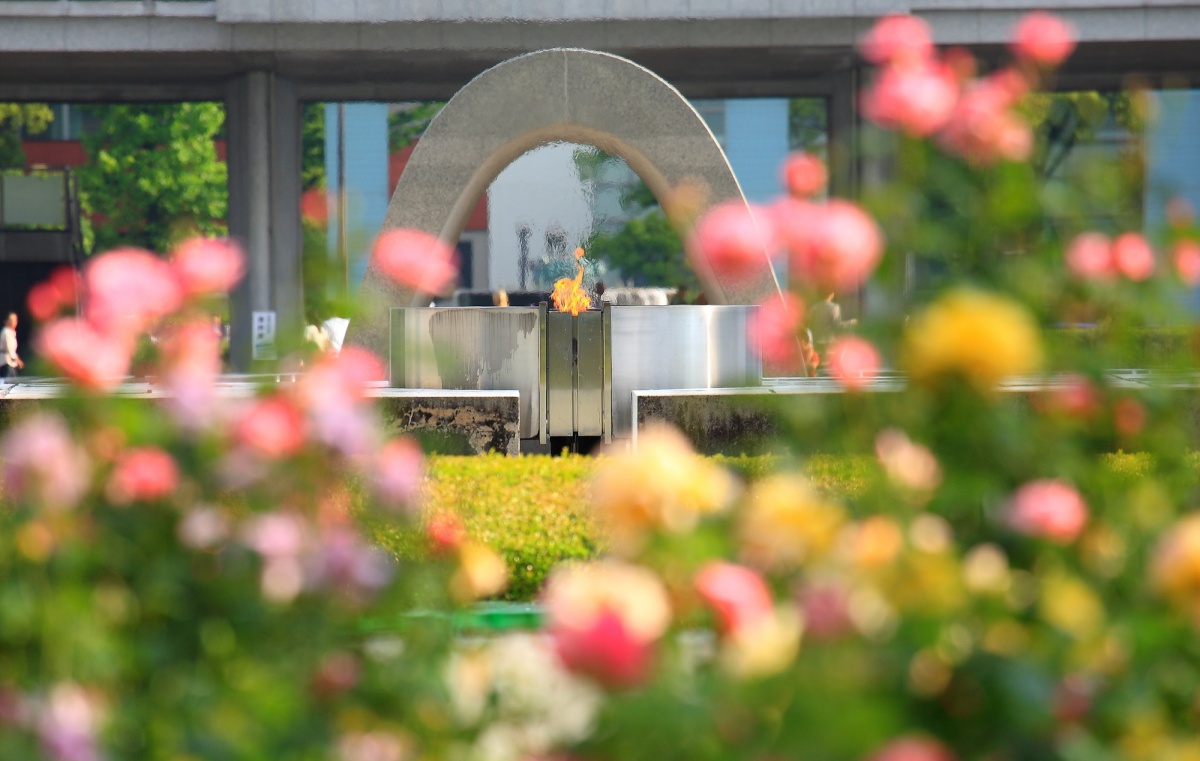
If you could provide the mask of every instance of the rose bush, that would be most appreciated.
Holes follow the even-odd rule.
[[[590,499],[609,557],[555,568],[541,592],[544,632],[458,637],[441,615],[503,589],[507,566],[453,514],[421,515],[422,454],[411,440],[386,438],[362,390],[380,360],[353,350],[246,400],[215,394],[217,343],[203,333],[207,300],[234,282],[242,265],[228,242],[189,242],[170,260],[129,248],[96,257],[77,280],[60,277],[36,293],[44,356],[76,385],[60,400],[16,421],[0,441],[5,509],[0,515],[0,758],[95,759],[675,759],[1078,760],[1199,758],[1200,518],[1194,432],[1180,411],[1180,385],[1146,380],[1135,390],[1112,375],[1145,327],[1164,321],[1180,285],[1197,282],[1200,229],[1176,208],[1162,237],[1146,237],[1118,213],[1104,230],[1088,224],[1115,190],[1088,186],[1070,200],[1045,188],[1026,161],[1041,148],[1021,104],[1071,51],[1071,29],[1041,13],[1016,27],[1013,64],[984,74],[965,51],[937,51],[919,19],[889,16],[864,38],[862,55],[882,68],[864,95],[863,112],[888,134],[894,176],[855,202],[819,199],[826,173],[811,157],[793,157],[784,172],[788,197],[759,210],[727,205],[698,220],[685,237],[698,268],[739,280],[770,255],[787,264],[786,292],[765,303],[750,335],[771,363],[808,366],[803,309],[833,290],[893,289],[821,362],[847,393],[776,405],[785,437],[771,472],[741,479],[664,426],[644,430],[636,452],[611,451],[597,461]],[[403,230],[382,236],[373,255],[405,286],[436,293],[452,280],[453,252],[426,235]],[[155,330],[159,377],[170,393],[156,406],[103,396],[126,371],[143,331]],[[860,488],[830,496],[803,474],[817,452],[871,458]],[[943,276],[903,293],[910,260],[935,263]],[[1091,324],[1087,341],[1059,341],[1057,325]],[[1139,453],[1126,471],[1104,464],[1121,449]],[[893,367],[906,375],[877,394],[876,375]],[[371,537],[389,535],[400,559],[383,553]]]

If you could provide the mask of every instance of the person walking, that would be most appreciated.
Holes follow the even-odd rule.
[[[830,342],[847,328],[857,324],[857,319],[843,320],[841,306],[834,301],[835,293],[829,292],[824,299],[816,303],[810,310],[808,316],[808,323],[812,333],[816,349],[822,353],[826,351]]]
[[[9,313],[4,324],[4,328],[0,328],[0,360],[0,378],[14,378],[18,376],[20,370],[24,368],[24,363],[18,354],[18,347],[16,333],[18,322],[18,315],[14,313]]]

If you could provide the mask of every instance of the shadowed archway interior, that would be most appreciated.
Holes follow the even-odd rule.
[[[437,115],[417,145],[391,199],[383,229],[405,227],[423,230],[453,244],[461,234],[471,210],[503,169],[529,150],[556,141],[590,144],[624,159],[661,201],[683,180],[696,181],[708,188],[707,206],[744,197],[726,157],[705,122],[679,92],[651,71],[616,55],[580,49],[550,49],[513,58],[485,71],[461,89]],[[350,327],[346,340],[386,357],[388,349],[388,308],[423,304],[428,295],[414,293],[392,282],[370,264],[359,292],[360,314]],[[714,303],[755,303],[779,288],[765,250],[760,269],[736,281],[724,280],[699,271]]]

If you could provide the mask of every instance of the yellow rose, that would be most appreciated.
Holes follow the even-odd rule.
[[[844,509],[821,497],[806,479],[797,474],[783,474],[768,477],[755,483],[748,496],[739,523],[739,540],[746,560],[760,567],[788,567],[797,565],[824,554],[832,547],[845,520]]]
[[[736,493],[736,481],[727,471],[695,453],[687,439],[676,430],[665,425],[649,426],[640,434],[637,449],[602,458],[593,482],[593,502],[599,518],[610,531],[613,552],[628,557],[637,554],[650,531],[681,533],[693,529],[702,516],[720,511],[729,505]]]
[[[960,289],[945,294],[913,318],[906,329],[903,353],[904,366],[915,383],[934,384],[946,376],[958,374],[981,391],[991,391],[1003,378],[1037,371],[1041,365],[1042,355],[1039,331],[1032,316],[1022,306],[1000,296],[972,289]]]
[[[1150,573],[1152,585],[1174,603],[1188,611],[1200,624],[1200,513],[1193,513],[1181,519],[1162,536],[1151,560]]]

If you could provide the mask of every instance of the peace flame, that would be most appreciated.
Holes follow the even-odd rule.
[[[578,273],[575,278],[563,278],[555,282],[551,298],[557,311],[570,312],[574,317],[591,306],[591,300],[582,286],[584,269],[578,261],[585,255],[584,248],[577,248],[575,253],[578,269]]]

